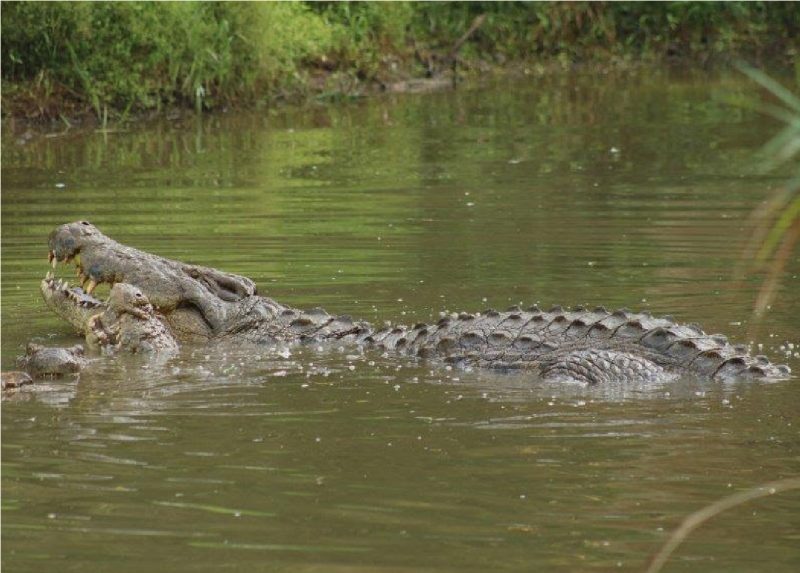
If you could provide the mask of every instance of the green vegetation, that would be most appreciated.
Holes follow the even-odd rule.
[[[570,3],[458,2],[384,3],[371,2],[333,3],[143,2],[115,3],[2,2],[2,61],[3,107],[5,115],[39,118],[63,117],[90,111],[100,118],[176,106],[213,109],[231,105],[249,105],[312,93],[347,93],[363,83],[383,83],[445,69],[444,59],[477,16],[486,13],[487,19],[458,52],[464,66],[484,68],[513,62],[569,65],[582,62],[617,64],[646,59],[679,58],[724,63],[741,56],[752,58],[778,56],[785,61],[797,56],[800,33],[800,4],[763,2]]]
[[[763,157],[762,170],[769,171],[786,164],[796,166],[792,176],[785,186],[774,193],[765,204],[753,213],[754,229],[743,257],[751,267],[767,271],[767,275],[756,301],[755,314],[762,314],[771,304],[778,286],[779,279],[800,240],[800,167],[795,162],[800,150],[800,98],[762,71],[745,66],[739,66],[741,71],[765,89],[772,97],[773,102],[752,101],[748,99],[732,101],[738,105],[754,109],[785,124],[782,130],[763,146],[759,154]]]
[[[762,71],[745,66],[739,66],[742,72],[769,92],[778,103],[751,103],[751,107],[784,123],[785,127],[765,145],[761,152],[765,160],[763,170],[770,170],[783,164],[792,162],[800,152],[800,98]],[[790,193],[797,193],[800,189],[800,166],[797,166],[793,177],[787,186]]]
[[[271,92],[294,79],[301,63],[328,52],[333,46],[333,35],[322,20],[312,14],[302,4],[282,3],[239,4],[178,2],[158,3],[3,3],[2,26],[3,99],[29,98],[37,107],[32,113],[47,116],[62,112],[64,103],[89,105],[99,115],[107,110],[118,111],[157,109],[164,105],[189,105],[209,108],[240,101],[255,101],[263,91]]]

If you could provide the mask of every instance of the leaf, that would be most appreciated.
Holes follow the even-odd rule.
[[[778,82],[759,70],[751,67],[743,63],[738,63],[737,68],[753,80],[772,93],[776,97],[782,101],[796,112],[800,114],[800,99]]]

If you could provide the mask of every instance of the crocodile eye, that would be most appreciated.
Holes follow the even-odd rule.
[[[142,298],[142,293],[138,292],[136,294],[135,292],[135,297],[138,298]]]
[[[89,226],[91,224],[87,221],[82,221],[79,223],[85,226]]]

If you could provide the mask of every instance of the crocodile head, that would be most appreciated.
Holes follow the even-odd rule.
[[[86,220],[58,226],[49,236],[48,260],[55,270],[59,263],[74,266],[82,288],[73,288],[48,276],[41,286],[45,300],[56,313],[70,322],[79,332],[86,333],[89,318],[107,307],[91,295],[98,285],[124,283],[137,287],[159,313],[172,332],[180,339],[202,340],[211,338],[228,330],[242,314],[242,304],[256,296],[256,286],[250,279],[205,267],[187,264],[144,252],[112,240]]]
[[[90,347],[97,347],[106,352],[122,351],[132,353],[171,353],[177,351],[178,345],[168,328],[162,322],[147,298],[139,288],[126,283],[116,283],[111,289],[104,311],[89,318],[86,339]]]
[[[79,372],[85,361],[83,357],[83,348],[80,344],[69,348],[55,348],[47,347],[33,343],[29,343],[24,356],[18,357],[17,362],[18,366],[25,369],[29,374],[35,377],[50,377],[71,374]]]

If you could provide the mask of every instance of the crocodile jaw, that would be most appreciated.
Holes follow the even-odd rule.
[[[44,300],[47,306],[60,317],[70,323],[77,333],[84,335],[88,332],[90,318],[106,309],[106,304],[83,291],[80,287],[72,287],[65,281],[55,279],[51,272],[40,282],[40,289]]]

